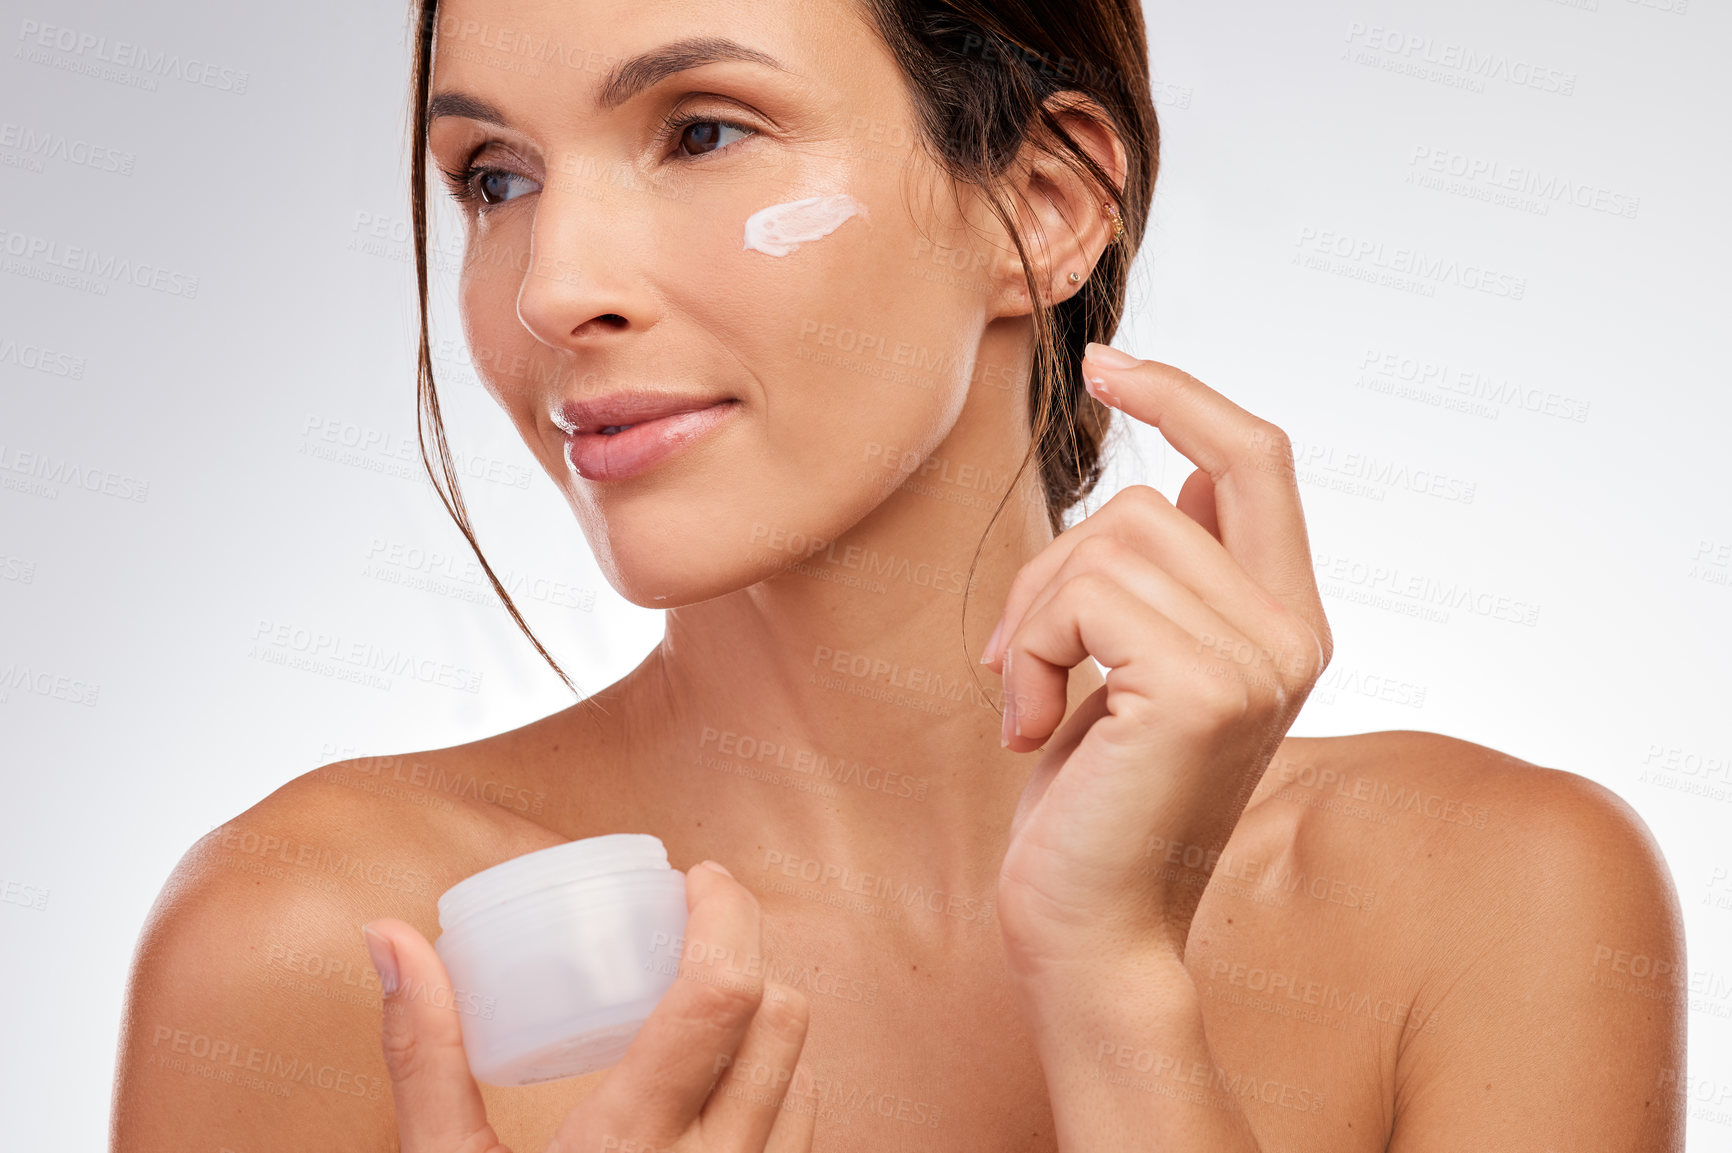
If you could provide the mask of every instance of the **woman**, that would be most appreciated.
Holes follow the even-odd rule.
[[[676,2],[425,0],[415,83],[417,221],[431,155],[465,217],[461,315],[480,375],[567,499],[614,586],[636,604],[669,609],[662,644],[622,681],[537,724],[461,747],[332,765],[289,784],[193,848],[158,901],[135,962],[115,1110],[116,1148],[497,1150],[1159,1148],[1169,1150],[1679,1149],[1683,1008],[1611,975],[1680,970],[1683,946],[1676,898],[1657,849],[1633,811],[1595,783],[1431,733],[1387,732],[1318,740],[1285,733],[1331,654],[1285,434],[1177,369],[1110,350],[1158,163],[1141,17],[1127,1],[683,0]],[[575,837],[654,832],[687,874],[691,922],[678,980],[618,1068],[519,1090],[476,1086],[460,1052],[460,1015],[433,949],[436,895],[483,867]],[[1197,467],[1174,503],[1138,485],[1059,532],[1097,476],[1112,413],[1153,425]],[[427,344],[423,253],[422,401],[432,441],[445,456]],[[429,466],[467,534],[453,471]]]

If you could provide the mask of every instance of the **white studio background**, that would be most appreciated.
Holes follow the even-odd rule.
[[[1338,637],[1337,657],[1294,732],[1310,735],[1410,728],[1456,735],[1605,783],[1637,808],[1666,851],[1688,923],[1690,1149],[1732,1144],[1732,736],[1732,484],[1727,483],[1726,236],[1729,8],[1718,0],[1146,0],[1164,141],[1159,194],[1122,346],[1184,367],[1295,437],[1317,566]],[[465,566],[467,553],[414,463],[412,304],[403,137],[408,52],[400,4],[130,5],[114,0],[5,0],[0,32],[0,641],[0,974],[8,991],[0,1102],[14,1147],[48,1151],[102,1146],[126,969],[146,910],[185,848],[292,777],[345,755],[433,748],[516,727],[569,700]],[[601,578],[567,509],[469,374],[448,305],[442,358],[447,414],[476,523],[539,633],[590,691],[627,672],[660,636],[660,614],[624,603]],[[270,641],[279,624],[414,657],[417,673],[357,684]],[[1189,467],[1151,431],[1121,449],[1109,488],[1143,480],[1174,496]],[[154,283],[65,273],[69,250],[159,271]],[[112,57],[117,43],[211,67],[196,80]]]

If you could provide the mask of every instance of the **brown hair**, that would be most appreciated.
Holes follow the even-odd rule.
[[[924,147],[952,178],[982,188],[1022,259],[1030,290],[1035,342],[1029,397],[1032,443],[994,517],[1012,496],[1031,460],[1039,463],[1049,525],[1057,535],[1067,511],[1091,492],[1103,472],[1103,443],[1112,414],[1083,389],[1080,361],[1087,342],[1109,342],[1122,318],[1130,264],[1144,233],[1159,161],[1159,128],[1151,97],[1145,33],[1138,0],[860,0],[896,58],[913,97]],[[1123,240],[1109,245],[1079,292],[1053,307],[1044,306],[1003,182],[1025,143],[1037,145],[1095,184],[1123,221]],[[575,686],[534,635],[482,553],[467,514],[445,434],[432,368],[428,314],[427,203],[428,106],[438,0],[417,0],[417,26],[412,76],[411,212],[420,321],[417,430],[422,459],[435,489],[515,623],[570,689]],[[1075,93],[1105,112],[1126,150],[1126,176],[1120,189],[1064,128],[1048,101],[1060,93]],[[429,438],[436,450],[438,469],[427,451]]]

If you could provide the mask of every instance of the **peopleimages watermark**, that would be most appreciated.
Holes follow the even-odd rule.
[[[1365,670],[1355,666],[1332,663],[1315,682],[1308,701],[1324,705],[1336,704],[1336,693],[1365,698],[1417,709],[1424,707],[1429,687],[1391,674]]]
[[[953,670],[949,672],[904,665],[900,661],[878,654],[859,653],[818,644],[815,649],[809,681],[822,687],[946,716],[951,715],[950,704],[967,704],[990,709],[997,706],[972,679]],[[1031,708],[1039,703],[1031,698],[1027,703]]]
[[[1575,94],[1576,74],[1493,50],[1482,50],[1451,41],[1436,39],[1429,35],[1350,20],[1346,34],[1349,57],[1355,62],[1483,93],[1486,81],[1499,81],[1566,97]]]
[[[13,661],[0,668],[0,704],[9,703],[14,692],[21,692],[93,708],[97,704],[101,685],[81,678],[36,667],[24,662]]]
[[[1687,13],[1689,0],[1626,0],[1626,3],[1662,13],[1682,16]]]
[[[542,814],[547,794],[541,791],[435,764],[402,756],[358,756],[352,748],[339,749],[327,742],[321,749],[321,758],[339,760],[314,771],[322,779],[378,795],[422,797],[447,801],[442,811],[450,811],[449,798],[457,797],[534,815]]]
[[[267,663],[284,664],[317,672],[346,671],[351,674],[336,679],[359,679],[373,687],[391,687],[386,677],[405,676],[422,683],[470,693],[480,693],[483,673],[448,663],[418,656],[400,649],[346,638],[339,634],[259,617],[254,630],[250,655]]]
[[[1407,1030],[1433,1032],[1437,1025],[1437,1013],[1413,1003],[1363,990],[1347,988],[1294,971],[1222,960],[1211,961],[1203,993],[1208,997],[1267,1012],[1272,1009],[1231,991],[1238,988],[1271,999],[1269,1005],[1279,1006],[1278,997],[1313,1012],[1279,1013],[1332,1028],[1343,1028],[1346,1020],[1357,1017]],[[1226,989],[1217,989],[1217,983],[1225,984]]]
[[[1528,278],[1479,263],[1431,254],[1415,247],[1387,245],[1381,240],[1331,229],[1302,226],[1296,241],[1296,251],[1291,263],[1316,271],[1322,271],[1426,296],[1435,296],[1437,285],[1449,285],[1511,301],[1524,300]]]
[[[1540,610],[1538,604],[1455,579],[1445,581],[1426,574],[1402,570],[1399,566],[1367,562],[1357,558],[1317,552],[1312,559],[1321,594],[1447,625],[1452,610],[1461,609],[1478,617],[1531,627],[1537,626]]]
[[[226,1037],[158,1024],[153,1029],[150,1049],[145,1053],[146,1066],[190,1075],[288,1098],[296,1085],[379,1101],[387,1091],[387,1078],[357,1072]]]
[[[1724,911],[1732,911],[1732,865],[1724,864],[1714,864],[1710,870],[1707,882],[1703,886],[1704,892],[1700,900],[1701,904]]]
[[[409,263],[413,257],[414,230],[408,219],[357,209],[350,227],[350,235],[343,246],[348,250],[401,263]],[[456,271],[461,267],[465,246],[462,236],[451,235],[439,240],[430,236],[428,246],[441,271]]]
[[[926,778],[886,769],[838,753],[834,756],[812,749],[705,725],[702,729],[699,743],[700,757],[707,749],[723,757],[734,758],[745,764],[769,765],[776,769],[833,784],[845,784],[894,797],[916,800],[926,800],[930,781]]]
[[[1231,854],[1226,851],[1152,835],[1147,839],[1143,875],[1188,886],[1212,886],[1213,890],[1261,904],[1281,905],[1294,893],[1344,908],[1370,910],[1375,904],[1376,889],[1367,883],[1308,872],[1280,861],[1264,861]]]
[[[472,603],[494,605],[496,595],[478,559],[383,538],[373,538],[363,557],[362,575],[391,585],[425,591]],[[593,611],[598,590],[514,569],[501,569],[495,573],[509,596],[518,601],[528,600],[585,612]]]
[[[273,939],[267,946],[266,961],[268,966],[281,971],[266,975],[273,988],[292,989],[307,995],[376,1010],[380,1003],[379,995],[382,989],[377,972],[370,963],[301,949]],[[401,983],[395,995],[401,1000],[423,1002],[486,1020],[495,1018],[497,998],[412,978]]]
[[[1295,474],[1298,482],[1382,502],[1391,491],[1415,493],[1454,503],[1472,504],[1477,490],[1477,482],[1382,456],[1374,451],[1350,449],[1294,438],[1292,443]]]
[[[1398,783],[1356,773],[1350,775],[1337,768],[1279,758],[1272,760],[1266,773],[1285,784],[1273,797],[1367,819],[1382,825],[1392,824],[1397,814],[1419,816],[1444,823],[1484,828],[1492,813],[1483,803],[1444,796],[1407,783]],[[1320,802],[1330,801],[1337,802],[1332,808]]]
[[[830,566],[871,578],[877,583],[885,579],[902,581],[920,587],[961,595],[966,589],[968,572],[948,565],[894,553],[881,553],[875,548],[849,544],[838,551],[836,541],[758,522],[753,525],[749,543],[764,546],[776,553],[791,555],[797,563],[793,567],[798,571],[822,571],[821,566]],[[884,591],[881,584],[874,591]]]
[[[0,336],[0,364],[10,364],[20,368],[53,376],[76,380],[83,379],[86,367],[86,358],[15,338]]]
[[[891,908],[918,909],[955,918],[966,922],[985,923],[993,920],[996,901],[991,897],[972,897],[958,893],[948,893],[934,886],[900,877],[862,871],[846,866],[766,848],[763,870],[772,874],[827,888],[832,887],[834,892],[885,903]],[[799,893],[789,886],[776,884],[773,875],[767,878],[771,891]],[[856,911],[878,915],[878,909],[860,908]]]
[[[433,895],[432,876],[402,865],[357,857],[346,851],[307,843],[290,836],[279,836],[250,829],[224,828],[216,838],[215,844],[245,859],[280,863],[326,880],[335,879],[366,883],[382,889],[422,896]],[[337,891],[333,883],[326,891]]]
[[[1551,203],[1563,203],[1608,215],[1631,219],[1637,216],[1640,199],[1587,182],[1574,180],[1525,165],[1512,165],[1495,158],[1459,152],[1448,148],[1421,144],[1413,147],[1406,182],[1482,199],[1542,215],[1548,214]],[[1461,187],[1447,183],[1450,178],[1461,182]],[[1495,199],[1506,194],[1510,200]]]
[[[66,26],[47,24],[28,18],[21,20],[14,57],[100,78],[125,82],[148,91],[156,91],[156,80],[174,78],[189,84],[239,95],[245,95],[250,77],[248,71],[168,50],[154,50],[147,46]],[[62,54],[59,60],[49,55],[50,51]]]
[[[58,500],[61,485],[122,500],[143,503],[148,499],[149,481],[100,467],[95,467],[67,458],[58,458],[51,453],[16,449],[0,441],[0,488]]]
[[[1515,410],[1581,424],[1588,419],[1591,401],[1524,384],[1476,367],[1453,365],[1439,358],[1368,346],[1357,364],[1361,374],[1353,386],[1495,421],[1502,412]]]
[[[1732,802],[1732,752],[1712,753],[1670,744],[1650,743],[1646,757],[1640,763],[1638,781],[1689,795],[1725,802]]]
[[[1700,536],[1690,558],[1690,567],[1685,574],[1688,578],[1723,587],[1732,587],[1732,538],[1718,541]]]
[[[689,970],[685,978],[724,984],[738,983],[745,985],[758,978],[784,985],[802,992],[853,1003],[871,1005],[876,1003],[880,982],[841,974],[826,964],[822,965],[783,962],[774,957],[758,953],[742,955],[728,947],[658,931],[653,934],[649,951],[654,959],[646,959],[644,968],[668,975],[677,975],[682,960],[703,968]]]
[[[302,429],[302,442],[296,453],[325,462],[345,465],[417,483],[427,482],[419,444],[415,438],[334,417],[308,415]],[[499,459],[453,451],[450,456],[460,480],[481,480],[519,489],[528,489],[533,473],[528,467]]]
[[[1681,966],[1675,961],[1596,942],[1587,982],[1601,988],[1663,1002],[1676,999],[1685,989],[1686,975]]]
[[[0,121],[0,165],[25,168],[37,172],[44,171],[44,162],[52,160],[97,171],[130,176],[138,159],[134,153],[51,130],[41,129],[9,121]]]
[[[1093,1065],[1087,1068],[1088,1078],[1222,1108],[1231,1108],[1230,1098],[1247,1098],[1301,1112],[1322,1112],[1325,1100],[1321,1091],[1241,1072],[1236,1073],[1202,1062],[1106,1039],[1099,1040]],[[1223,1096],[1211,1098],[1198,1089],[1210,1089]],[[1170,1078],[1179,1088],[1166,1086],[1162,1078]],[[1145,1078],[1133,1077],[1132,1073],[1145,1074]]]
[[[0,227],[0,253],[7,258],[0,267],[9,273],[106,297],[109,285],[121,283],[189,300],[198,297],[200,282],[197,276],[156,264],[81,245],[67,245],[54,238]]]
[[[50,895],[49,888],[26,884],[10,879],[0,879],[0,903],[11,904],[39,911],[45,911]]]
[[[1724,1107],[1732,1104],[1732,1081],[1718,1081],[1711,1077],[1693,1076],[1686,1070],[1667,1067],[1659,1071],[1655,1086],[1678,1100],[1689,1103],[1689,1118],[1693,1121],[1706,1121],[1720,1125],[1732,1125],[1732,1110]]]
[[[34,584],[37,570],[37,561],[6,554],[0,554],[0,581],[28,584]]]

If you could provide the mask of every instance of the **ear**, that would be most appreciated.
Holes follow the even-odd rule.
[[[1082,290],[1114,235],[1114,220],[1108,211],[1109,195],[1085,171],[1029,141],[1025,143],[1005,188],[1031,267],[1027,277],[1010,236],[1003,236],[993,278],[999,290],[991,314],[993,318],[1023,315],[1033,312],[1029,281],[1048,306],[1064,301]],[[1125,148],[1105,111],[1092,99],[1078,92],[1062,92],[1048,98],[1045,105],[1077,145],[1105,172],[1116,190],[1122,188],[1127,167]]]

